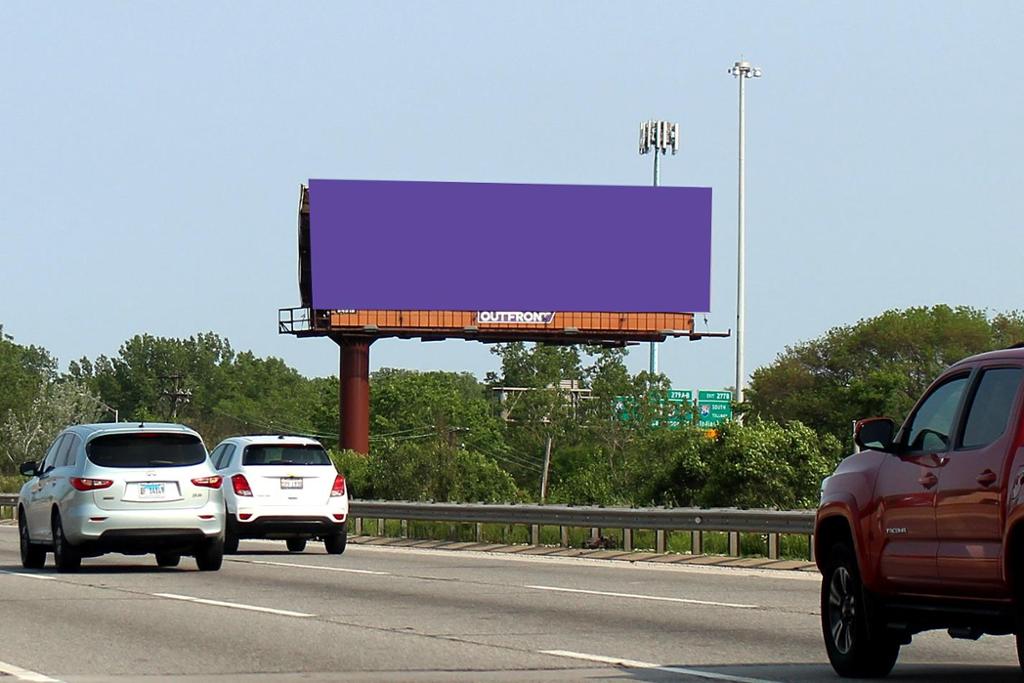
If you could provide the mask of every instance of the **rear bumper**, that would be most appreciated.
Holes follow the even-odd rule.
[[[321,537],[346,532],[346,523],[344,519],[339,520],[332,516],[322,515],[305,516],[297,515],[265,515],[245,521],[239,520],[236,515],[231,515],[228,521],[229,529],[239,538],[302,538]]]
[[[103,532],[98,539],[88,541],[77,547],[84,556],[94,556],[114,552],[128,554],[143,554],[159,552],[177,552],[183,554],[193,554],[199,546],[218,536],[210,536],[197,529],[157,529],[120,529]]]
[[[194,544],[203,540],[222,537],[224,533],[225,515],[222,502],[212,500],[203,506],[196,508],[149,510],[144,509],[122,510],[105,510],[93,505],[78,504],[67,510],[62,510],[62,522],[67,539],[74,545],[81,546],[83,552],[150,552],[170,546]]]

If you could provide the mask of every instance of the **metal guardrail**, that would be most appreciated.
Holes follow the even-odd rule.
[[[538,545],[540,526],[556,526],[561,528],[560,538],[562,545],[568,545],[567,528],[622,529],[625,549],[632,550],[632,530],[653,530],[657,532],[656,551],[665,552],[665,532],[690,531],[692,552],[701,552],[703,548],[703,532],[728,532],[729,555],[739,555],[739,533],[762,534],[768,536],[768,557],[778,557],[780,534],[808,535],[808,553],[812,557],[815,512],[810,510],[793,511],[723,508],[706,509],[692,508],[617,508],[588,506],[432,503],[401,501],[351,500],[349,516],[355,520],[355,533],[362,533],[364,519],[418,521],[477,524],[478,541],[482,524],[527,525],[531,527],[531,541]],[[0,508],[17,506],[17,495],[0,494]]]
[[[814,511],[778,511],[754,509],[642,508],[614,508],[583,506],[425,503],[397,501],[367,501],[353,500],[350,504],[350,516],[359,517],[459,523],[494,523],[603,528],[623,528],[665,530],[692,530],[763,533],[813,534],[815,515]]]
[[[363,533],[363,518],[377,519],[378,534],[384,525],[384,520],[402,520],[403,533],[408,533],[407,521],[420,521],[477,524],[476,541],[482,541],[482,524],[527,525],[531,527],[531,544],[540,545],[540,526],[560,526],[560,545],[568,546],[568,528],[590,528],[592,538],[600,538],[600,529],[622,529],[623,549],[633,551],[633,530],[654,530],[656,534],[655,551],[666,552],[666,532],[687,531],[691,533],[691,552],[698,554],[704,551],[704,532],[726,532],[728,536],[728,555],[740,555],[740,533],[761,534],[767,536],[767,554],[769,558],[778,558],[780,554],[780,538],[782,534],[807,536],[807,557],[813,560],[814,511],[780,511],[757,509],[718,508],[712,509],[686,508],[616,508],[587,506],[425,503],[420,502],[352,500],[350,504],[350,517],[354,522],[354,533]]]

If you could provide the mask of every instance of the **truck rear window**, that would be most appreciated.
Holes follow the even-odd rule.
[[[250,445],[244,450],[242,466],[259,465],[330,465],[331,461],[323,448],[319,446],[309,445],[283,445]]]
[[[132,433],[101,436],[89,442],[86,449],[88,458],[92,463],[102,467],[125,468],[144,468],[188,466],[202,463],[208,457],[201,442],[196,436],[184,434],[146,433]]]

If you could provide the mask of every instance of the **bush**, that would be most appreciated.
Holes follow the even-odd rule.
[[[19,492],[22,486],[27,480],[25,477],[18,475],[0,475],[0,493],[11,494],[15,494]]]
[[[753,419],[746,424],[729,422],[722,425],[715,440],[706,447],[707,479],[698,500],[703,506],[761,507],[783,509],[814,507],[817,503],[821,480],[833,470],[839,459],[841,446],[838,439],[830,435],[819,437],[813,430],[798,422],[791,422],[785,425]]]
[[[350,451],[332,452],[332,460],[350,483],[354,495],[366,499],[380,499],[421,501],[430,500],[450,502],[510,502],[520,500],[521,496],[512,477],[493,460],[481,454],[440,444],[424,446],[403,446],[366,456]]]

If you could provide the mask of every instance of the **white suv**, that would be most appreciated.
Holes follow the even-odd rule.
[[[239,538],[285,539],[290,551],[299,552],[305,549],[307,539],[322,539],[329,554],[344,553],[347,541],[348,499],[345,480],[337,471],[321,444],[309,438],[281,435],[233,436],[221,442],[211,453],[212,463],[225,480],[224,493],[227,516],[225,535],[225,552],[237,553]]]
[[[178,424],[107,423],[72,426],[62,432],[39,462],[28,462],[21,465],[21,473],[29,478],[19,493],[17,513],[22,564],[27,568],[42,568],[47,552],[52,552],[59,572],[77,572],[83,557],[93,557],[112,552],[136,555],[154,552],[159,566],[177,566],[182,555],[194,555],[200,571],[218,570],[223,556],[224,506],[221,488],[222,478],[213,471],[201,438],[195,431]]]

